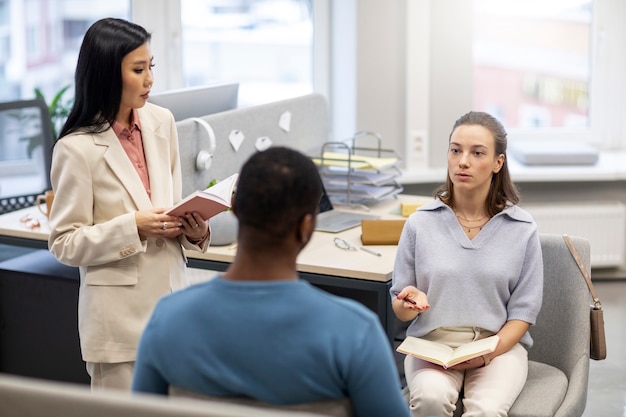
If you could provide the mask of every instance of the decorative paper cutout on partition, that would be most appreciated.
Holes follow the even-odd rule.
[[[283,131],[288,132],[290,131],[291,119],[292,115],[290,111],[284,111],[286,112],[282,113],[279,119],[279,126]]]
[[[235,152],[239,152],[238,151],[245,138],[245,135],[239,130],[232,130],[229,135],[228,138],[231,145],[235,151]]]
[[[272,144],[272,142],[270,138],[265,136],[266,137],[261,137],[257,138],[255,146],[258,151],[263,151],[269,148]]]

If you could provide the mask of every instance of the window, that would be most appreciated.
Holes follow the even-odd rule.
[[[592,0],[561,0],[546,2],[542,0],[474,0],[473,48],[473,63],[474,109],[488,112],[499,118],[509,128],[536,128],[553,127],[589,128],[589,86],[591,66],[591,46]]]
[[[99,18],[108,16],[129,18],[129,0],[88,1],[84,0],[0,0],[0,103],[35,98],[35,88],[41,89],[48,102],[64,86],[72,83],[78,53],[84,30],[79,33],[76,27],[85,29]],[[0,112],[0,199],[39,193],[46,188],[50,145],[43,130],[49,128],[41,118],[42,114],[47,117],[47,109],[31,105],[27,107],[4,108]]]
[[[131,5],[133,11],[132,20],[144,26],[153,33],[152,48],[157,61],[155,90],[200,85],[218,81],[236,81],[240,83],[240,105],[258,104],[311,93],[314,89],[314,79],[324,81],[316,72],[315,52],[323,42],[315,42],[313,27],[316,6],[326,4],[325,0],[109,0],[105,2],[93,0],[0,0],[0,101],[34,97],[34,88],[39,88],[50,98],[62,87],[72,82],[78,52],[84,33],[93,22],[102,17],[117,17],[131,19]]]
[[[582,141],[592,144],[601,150],[626,149],[625,113],[619,104],[626,93],[626,50],[622,47],[626,35],[626,2],[619,0],[556,0],[547,2],[506,0],[414,0],[408,3],[409,29],[407,36],[407,89],[410,93],[407,102],[407,170],[434,169],[445,167],[445,151],[450,128],[457,117],[471,109],[488,111],[503,120],[511,141],[528,139]],[[412,138],[424,140],[423,153],[416,156],[409,151]]]
[[[93,22],[104,17],[118,17],[132,20],[152,31],[152,49],[157,64],[155,90],[200,85],[218,81],[237,81],[240,85],[239,105],[246,106],[313,93],[315,66],[321,64],[314,59],[325,43],[314,40],[313,21],[328,4],[326,0],[32,0],[0,0],[0,102],[34,98],[36,88],[41,89],[48,102],[63,87],[72,84],[79,49],[85,32]],[[12,131],[2,133],[0,176],[16,172],[6,168],[16,165],[31,166],[27,144]],[[71,88],[63,99],[71,99]],[[316,81],[325,81],[317,72]]]
[[[48,182],[47,165],[51,148],[50,137],[44,129],[49,129],[49,123],[41,117],[47,117],[47,110],[44,105],[36,101],[9,103],[0,103],[0,199],[39,193],[46,189]]]
[[[0,88],[0,101],[35,98],[34,89],[39,87],[49,99],[65,85],[70,84],[73,79],[79,47],[85,31],[95,21],[103,17],[113,17],[130,18],[130,0],[108,0],[104,2],[97,0],[0,0]],[[10,19],[4,19],[11,12]]]
[[[9,0],[0,0],[0,26],[4,26],[8,24],[9,20],[9,12],[8,8],[9,4]]]
[[[248,1],[226,0],[181,0],[183,82],[185,86],[196,86],[218,81],[235,81],[240,83],[239,102],[241,106],[273,101],[307,94],[313,92],[313,29],[311,0],[264,0]]]

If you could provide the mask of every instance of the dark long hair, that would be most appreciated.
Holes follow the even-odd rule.
[[[151,36],[143,27],[125,20],[113,18],[105,18],[94,23],[85,34],[79,53],[75,75],[75,94],[74,103],[69,115],[60,133],[59,137],[81,130],[91,133],[97,133],[107,130],[119,111],[122,94],[122,85],[121,64],[124,57],[131,52],[150,40]]]
[[[449,137],[450,141],[453,132],[458,127],[464,125],[477,125],[486,128],[492,135],[494,139],[495,149],[496,156],[502,154],[505,156],[502,168],[497,173],[493,174],[489,191],[487,198],[486,205],[487,212],[489,216],[493,216],[503,210],[506,206],[507,202],[514,204],[518,203],[520,198],[518,189],[513,183],[510,176],[506,155],[507,145],[507,134],[502,124],[494,117],[487,113],[472,111],[460,117],[455,123]],[[446,183],[435,190],[434,196],[439,198],[445,203],[450,206],[454,206],[454,187],[448,172],[446,180]]]

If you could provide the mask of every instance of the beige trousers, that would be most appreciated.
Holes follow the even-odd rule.
[[[113,389],[130,392],[131,390],[134,366],[135,362],[109,363],[101,363],[87,362],[86,365],[87,371],[91,378],[91,391]]]
[[[461,390],[463,390],[463,417],[483,417],[494,416],[505,417],[524,386],[528,370],[528,357],[526,349],[519,343],[509,351],[492,359],[488,366],[464,371],[446,369],[408,355],[405,359],[405,376],[410,393],[409,401],[412,417],[423,417],[430,416],[451,417],[455,411]],[[492,333],[476,328],[467,327],[439,328],[424,337],[453,347],[492,335]]]

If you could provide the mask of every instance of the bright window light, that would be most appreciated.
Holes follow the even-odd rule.
[[[592,0],[475,0],[473,32],[474,105],[476,109],[489,112],[500,119],[509,128],[531,129],[542,128],[589,129],[592,28]]]
[[[313,30],[311,2],[304,0],[266,0],[244,1],[209,0],[181,0],[183,74],[185,86],[195,86],[220,81],[235,81],[240,83],[239,106],[245,106],[284,99],[311,93],[313,89]]]

